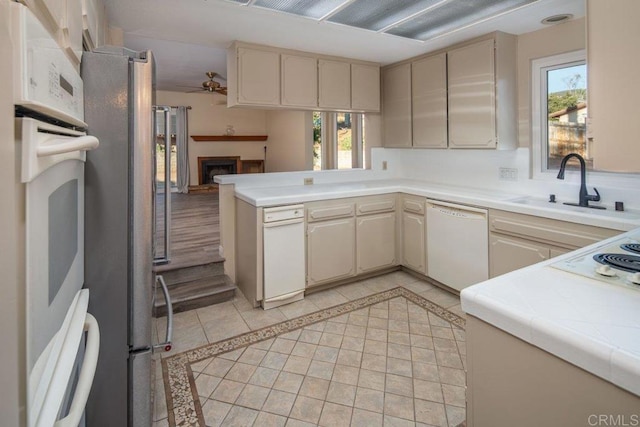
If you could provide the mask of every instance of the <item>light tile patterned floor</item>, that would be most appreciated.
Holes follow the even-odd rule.
[[[241,348],[190,365],[205,421],[208,426],[229,425],[327,425],[334,426],[415,425],[456,426],[465,419],[465,356],[464,331],[403,297],[391,299]],[[168,356],[177,353],[400,286],[404,287],[464,318],[459,305],[459,298],[402,272],[397,272],[310,295],[302,301],[267,311],[253,308],[241,295],[234,301],[175,315],[175,349]],[[169,422],[160,370],[158,376],[154,427],[167,426]],[[157,329],[162,332],[164,325],[160,318]]]

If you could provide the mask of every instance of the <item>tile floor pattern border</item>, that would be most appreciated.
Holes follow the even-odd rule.
[[[465,320],[461,317],[417,294],[403,287],[395,288],[305,315],[214,343],[180,353],[162,360],[162,367],[169,423],[170,427],[197,426],[205,427],[204,417],[197,392],[193,373],[190,365],[199,361],[257,343],[277,336],[298,329],[397,297],[403,297],[459,328],[464,330]]]

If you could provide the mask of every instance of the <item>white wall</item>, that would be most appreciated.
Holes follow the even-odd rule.
[[[267,127],[268,131],[266,172],[304,171],[312,169],[313,132],[312,125],[312,112],[306,111],[270,110],[267,114]]]
[[[267,110],[232,108],[226,108],[226,97],[218,94],[206,93],[188,93],[164,91],[157,91],[156,96],[156,104],[176,106],[181,105],[189,105],[193,108],[189,112],[189,135],[224,135],[227,125],[233,125],[236,135],[263,135],[268,134],[267,125]],[[221,156],[239,156],[243,159],[264,159],[264,142],[258,141],[208,142],[189,141],[190,185],[198,185],[198,157]]]
[[[20,183],[16,149],[14,141],[14,111],[12,91],[12,60],[5,60],[0,63],[0,183],[0,267],[2,278],[0,285],[0,377],[2,388],[2,397],[0,401],[1,424],[8,426],[21,426],[26,424],[26,377],[24,275],[24,186]],[[12,58],[12,45],[9,31],[11,27],[10,0],[0,0],[0,57]]]

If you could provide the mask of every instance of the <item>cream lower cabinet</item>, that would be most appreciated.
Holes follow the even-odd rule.
[[[357,221],[356,234],[357,274],[362,274],[390,267],[397,265],[396,241],[397,237],[396,228],[397,221],[396,210],[396,203],[397,197],[394,193],[390,195],[372,196],[361,197],[356,199],[356,209]]]
[[[308,225],[307,232],[307,286],[311,287],[320,284],[347,278],[356,275],[355,260],[355,217],[334,220],[324,221]]]
[[[550,258],[550,248],[546,245],[541,244],[528,240],[514,237],[506,236],[495,233],[491,233],[489,242],[490,246],[490,277],[494,277],[546,260]]]
[[[573,250],[592,244],[621,233],[617,230],[608,229],[515,213],[495,210],[490,210],[489,217],[489,228],[490,232],[489,243],[489,272],[491,278],[543,261]]]
[[[402,243],[402,265],[415,271],[426,275],[427,271],[426,266],[426,228],[425,205],[425,199],[413,197],[404,196],[402,202],[402,218],[401,225],[402,235],[401,239]]]
[[[349,278],[356,274],[356,235],[355,204],[352,199],[343,199],[309,203],[305,205],[307,224],[306,240],[307,254],[307,287]]]

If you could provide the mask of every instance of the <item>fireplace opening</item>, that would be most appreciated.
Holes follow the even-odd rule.
[[[238,165],[240,162],[240,157],[198,157],[199,175],[199,185],[205,185],[214,184],[214,176],[219,175],[234,174],[238,173]]]

